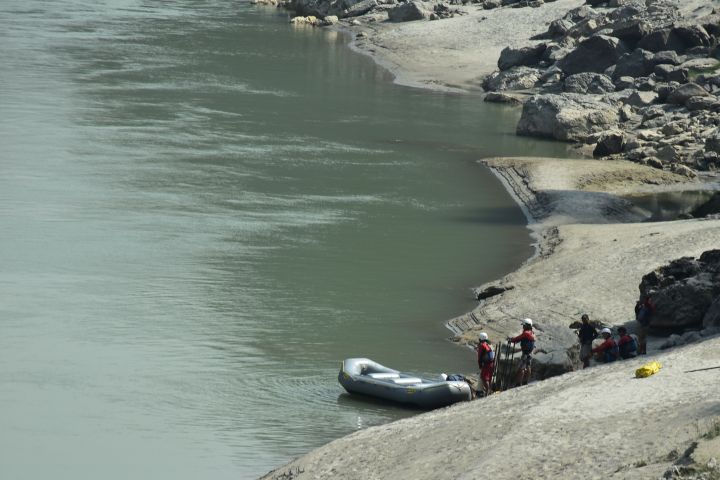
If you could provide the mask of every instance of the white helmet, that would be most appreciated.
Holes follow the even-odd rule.
[[[488,333],[482,332],[479,335],[478,340],[481,341],[487,341],[489,338],[487,334]]]
[[[603,328],[600,333],[603,334],[607,334],[612,335],[612,331],[608,328]]]
[[[522,320],[522,325],[527,325],[532,327],[533,326],[533,322],[530,318],[526,318]]]

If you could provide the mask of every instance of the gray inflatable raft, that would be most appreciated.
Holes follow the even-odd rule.
[[[427,380],[391,369],[369,359],[363,358],[351,358],[343,361],[341,367],[338,378],[340,384],[351,394],[361,394],[376,397],[387,400],[414,405],[426,409],[436,408],[471,399],[472,394],[470,385],[463,381]]]

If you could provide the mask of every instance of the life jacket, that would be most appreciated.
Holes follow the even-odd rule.
[[[637,348],[637,344],[634,338],[630,335],[626,335],[621,337],[618,345],[619,349],[619,353],[620,357],[624,359],[631,358],[636,356]]]
[[[466,381],[466,378],[463,376],[459,374],[452,374],[447,377],[446,381]]]
[[[603,359],[604,363],[609,363],[613,362],[617,360],[619,355],[619,348],[616,342],[612,339],[612,345],[608,348],[604,350],[603,355]]]
[[[529,335],[523,337],[520,341],[521,349],[522,353],[527,355],[531,354],[534,350],[535,346],[535,338],[534,334],[529,330]]]
[[[494,362],[495,354],[491,346],[487,343],[483,343],[478,346],[478,363],[480,367],[486,366]]]

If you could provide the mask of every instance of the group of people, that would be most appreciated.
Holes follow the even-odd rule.
[[[514,337],[507,337],[507,341],[514,345],[520,343],[521,355],[518,370],[516,376],[516,383],[519,385],[526,385],[530,379],[531,373],[532,354],[535,348],[535,343],[536,339],[533,330],[533,323],[531,319],[527,318],[522,321],[522,333]],[[495,369],[495,353],[492,348],[487,333],[481,332],[478,339],[477,356],[478,366],[480,370],[480,386],[482,390],[478,389],[478,394],[485,396],[491,393],[492,385],[491,385],[493,373]]]
[[[638,302],[635,308],[636,319],[639,325],[637,340],[627,332],[626,327],[622,326],[617,329],[618,337],[616,341],[611,328],[603,328],[599,331],[591,324],[587,314],[582,315],[581,319],[582,323],[577,333],[580,344],[580,358],[584,368],[589,366],[594,354],[600,363],[609,363],[623,359],[627,359],[646,354],[646,343],[647,331],[654,308],[650,297]],[[514,337],[507,337],[507,341],[514,345],[520,343],[521,356],[516,378],[516,385],[526,385],[530,379],[532,358],[536,340],[533,330],[533,321],[528,318],[522,320],[522,333]],[[492,388],[491,384],[495,367],[495,353],[492,348],[487,333],[481,332],[478,339],[477,354],[477,360],[480,371],[480,387],[477,393],[482,396],[490,394]],[[593,343],[600,336],[604,341],[594,348]]]

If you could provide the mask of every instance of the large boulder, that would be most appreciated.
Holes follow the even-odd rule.
[[[712,41],[710,36],[703,26],[699,25],[688,25],[686,26],[681,26],[675,27],[672,31],[682,42],[687,50],[688,49],[699,46],[703,46],[706,47],[711,45]]]
[[[515,48],[507,47],[503,49],[498,60],[498,68],[502,71],[507,70],[515,66],[530,66],[537,65],[540,61],[547,47],[544,43],[533,46],[528,46],[520,48]]]
[[[637,47],[653,52],[667,51],[668,50],[677,51],[681,52],[685,50],[685,45],[682,39],[670,29],[664,29],[660,30],[657,30],[645,36],[638,42]]]
[[[405,2],[407,3],[402,3],[388,11],[388,19],[393,22],[401,22],[428,19],[432,12],[421,2]]]
[[[577,141],[584,140],[591,134],[606,130],[615,125],[619,122],[619,111],[617,107],[588,96],[579,94],[564,93],[562,94],[546,94],[533,96],[524,104],[520,120],[517,126],[517,135],[544,137],[567,141]]]
[[[703,319],[702,324],[704,328],[720,327],[720,297],[718,297],[711,305],[705,313]]]
[[[539,80],[541,75],[538,69],[520,66],[504,71],[495,72],[484,79],[482,86],[487,91],[522,90],[531,88],[535,86]]]
[[[566,77],[564,84],[564,91],[572,93],[576,93],[587,94],[587,93],[596,94],[610,93],[615,91],[615,86],[610,78],[606,75],[600,73],[590,72],[583,72]]]
[[[602,73],[610,66],[616,64],[619,59],[626,51],[624,44],[618,38],[601,35],[595,35],[581,42],[576,49],[572,51],[561,60],[558,65],[566,75],[570,75],[583,72],[593,72]]]
[[[636,77],[645,77],[649,75],[653,72],[654,65],[653,60],[653,53],[639,48],[630,53],[628,53],[621,56],[617,63],[613,72],[613,78],[619,78],[625,76]]]
[[[626,142],[625,135],[619,131],[613,131],[602,134],[600,137],[593,152],[593,156],[597,158],[620,153],[622,152]]]
[[[695,96],[707,96],[710,94],[699,85],[691,82],[678,87],[668,96],[667,101],[668,103],[678,105],[685,105],[688,99]]]
[[[720,250],[711,250],[703,253],[700,258],[684,257],[656,269],[643,277],[639,286],[641,300],[650,297],[655,307],[655,311],[650,318],[650,326],[654,328],[667,328],[674,329],[695,328],[703,326],[707,314],[720,295]]]

